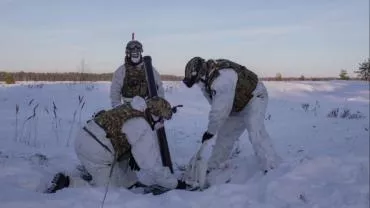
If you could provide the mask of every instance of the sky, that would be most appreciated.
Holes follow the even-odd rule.
[[[346,69],[351,76],[354,70],[358,68],[358,64],[369,57],[369,0],[228,0],[202,0],[171,1],[159,0],[154,1],[82,0],[0,0],[0,71],[67,72],[81,72],[81,62],[85,63],[84,68],[85,72],[102,73],[109,73],[114,71],[123,63],[126,43],[131,39],[131,33],[135,31],[135,38],[143,43],[144,51],[143,55],[150,55],[157,70],[162,74],[183,75],[185,66],[188,60],[195,56],[200,56],[206,59],[213,58],[226,58],[246,66],[261,76],[275,76],[277,72],[284,76],[338,76],[340,69]]]

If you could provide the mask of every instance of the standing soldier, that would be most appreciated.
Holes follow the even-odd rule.
[[[149,97],[148,84],[145,71],[142,54],[143,50],[142,44],[138,41],[133,39],[126,44],[126,51],[125,62],[114,72],[110,89],[110,94],[111,106],[114,107],[119,105],[123,103],[127,103],[131,102],[134,96],[139,96],[145,98]],[[160,75],[157,70],[153,67],[154,78],[156,83],[158,92],[158,96],[164,98],[164,93],[163,84],[160,78]]]

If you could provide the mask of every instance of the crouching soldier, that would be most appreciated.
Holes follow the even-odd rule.
[[[205,131],[202,138],[202,144],[209,140],[216,140],[213,149],[212,154],[208,162],[208,169],[211,170],[217,168],[228,159],[236,140],[247,130],[249,139],[259,162],[261,169],[266,172],[277,167],[281,160],[274,147],[273,142],[265,128],[264,120],[269,98],[268,93],[263,83],[258,78],[256,74],[245,67],[229,60],[223,59],[212,59],[206,60],[200,57],[195,57],[187,62],[185,69],[185,77],[183,81],[186,86],[190,88],[195,84],[199,86],[205,97],[209,101],[211,108],[208,117],[208,127]]]
[[[164,120],[171,119],[174,109],[166,100],[160,97],[155,97],[145,100],[139,96],[135,96],[130,104],[123,104],[109,110],[97,113],[77,134],[75,141],[75,151],[80,162],[91,177],[89,183],[96,186],[106,186],[109,180],[111,186],[130,188],[138,184],[143,184],[138,179],[135,171],[141,171],[145,177],[145,186],[156,185],[169,189],[185,189],[187,185],[183,182],[178,180],[170,171],[168,167],[163,166],[161,160],[161,155],[155,131],[163,125]],[[68,186],[71,178],[59,172],[54,178],[52,184],[46,192],[51,193]]]

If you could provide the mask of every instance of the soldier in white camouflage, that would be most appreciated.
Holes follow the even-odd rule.
[[[187,62],[185,69],[185,76],[182,82],[189,88],[198,83],[204,95],[211,105],[211,109],[209,113],[207,130],[203,133],[202,143],[212,139],[216,140],[208,164],[208,169],[211,170],[218,167],[227,160],[233,148],[235,142],[243,133],[247,129],[249,138],[262,169],[265,172],[276,167],[280,163],[281,159],[276,152],[273,146],[271,138],[266,130],[264,122],[266,109],[268,102],[268,94],[264,84],[260,81],[255,73],[243,66],[226,59],[206,60],[200,57],[195,57]]]
[[[143,61],[142,55],[143,51],[143,46],[138,40],[132,40],[127,43],[126,48],[126,52],[125,60],[124,64],[119,67],[113,74],[112,81],[110,89],[110,94],[111,106],[114,107],[123,103],[129,103],[134,96],[139,96],[145,98],[147,98],[149,94],[147,81]],[[158,95],[164,99],[164,93],[163,84],[161,80],[160,75],[155,67],[153,67],[154,78],[157,86]]]
[[[109,180],[111,185],[130,189],[138,184],[147,186],[156,185],[164,188],[168,190],[173,189],[183,189],[187,188],[187,184],[183,181],[179,180],[170,172],[169,168],[163,166],[157,138],[156,137],[155,130],[163,126],[164,120],[170,120],[175,111],[175,107],[171,107],[170,103],[161,97],[153,97],[145,100],[139,96],[135,96],[129,104],[122,104],[109,110],[99,112],[77,133],[75,140],[75,152],[85,172],[90,175],[89,184],[96,186],[106,186]],[[47,192],[52,193],[62,188],[69,187],[71,178],[62,173],[58,173],[55,177]],[[140,182],[135,172],[139,171],[146,182]]]

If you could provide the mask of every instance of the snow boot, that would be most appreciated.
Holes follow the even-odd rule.
[[[59,172],[59,173],[56,174],[52,180],[50,185],[45,191],[45,193],[54,193],[59,190],[69,186],[70,181],[69,177],[64,174]]]
[[[90,182],[92,180],[92,176],[91,175],[86,169],[83,165],[77,165],[76,169],[80,172],[80,177],[85,181]]]

